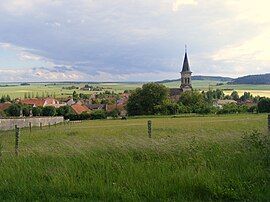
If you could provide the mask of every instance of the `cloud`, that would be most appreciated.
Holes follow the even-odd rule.
[[[254,73],[263,73],[269,71],[270,46],[269,42],[270,28],[270,19],[268,9],[269,2],[265,0],[254,1],[248,0],[205,1],[195,0],[139,0],[135,1],[119,0],[110,1],[78,0],[0,0],[0,69],[7,77],[12,76],[5,70],[9,69],[19,71],[24,76],[16,75],[21,79],[38,80],[42,79],[63,80],[69,79],[88,80],[104,79],[121,81],[130,80],[159,80],[167,77],[172,78],[178,77],[178,73],[181,69],[184,44],[188,44],[189,55],[192,69],[195,74],[218,74],[227,76]]]
[[[193,5],[193,6],[198,4],[199,3],[195,0],[175,0],[175,2],[173,4],[172,10],[175,11],[177,11],[182,7],[189,5]]]

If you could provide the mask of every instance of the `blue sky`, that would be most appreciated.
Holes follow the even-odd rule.
[[[270,5],[269,0],[259,0],[255,2],[250,0],[227,0],[221,1],[211,0],[75,0],[0,0],[0,81],[121,81],[150,81],[179,78],[184,51],[184,44],[188,45],[191,68],[195,75],[215,75],[235,77],[250,74],[270,73],[270,15],[268,9]]]

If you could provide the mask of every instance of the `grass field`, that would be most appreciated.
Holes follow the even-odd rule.
[[[20,141],[20,152],[18,157],[14,157],[14,131],[0,133],[0,141],[2,145],[2,156],[0,164],[0,201],[7,200],[28,201],[39,200],[50,201],[63,200],[124,201],[207,201],[232,201],[236,200],[247,201],[267,201],[270,197],[270,167],[269,137],[267,134],[267,115],[236,115],[197,117],[161,118],[152,118],[153,124],[153,132],[151,140],[147,135],[146,118],[122,120],[88,121],[76,124],[54,126],[50,128],[34,129],[30,135],[28,129],[22,129]],[[250,136],[253,130],[257,130],[262,134]],[[264,139],[263,134],[268,137]]]
[[[32,95],[37,96],[37,92],[39,96],[46,95],[44,96],[50,95],[50,96],[55,94],[58,98],[71,96],[74,90],[63,89],[63,87],[73,86],[82,87],[88,83],[75,84],[77,83],[59,83],[53,84],[37,83],[33,83],[29,86],[20,86],[20,84],[8,84],[11,86],[6,87],[0,86],[0,96],[9,94],[13,98],[24,98],[25,94],[29,92]],[[218,88],[227,90],[226,92],[230,93],[233,90],[237,90],[241,94],[246,91],[252,92],[253,95],[258,95],[263,96],[270,97],[270,85],[228,85],[216,86],[216,84],[220,82],[216,81],[204,80],[202,81],[196,80],[192,83],[194,89],[205,90],[214,89]],[[125,90],[133,90],[138,87],[142,87],[143,83],[102,83],[100,84],[88,84],[91,85],[102,87],[106,90],[117,92],[117,93],[122,92]],[[165,83],[164,85],[170,88],[176,88],[180,86],[179,82],[171,82],[169,83]],[[90,91],[75,90],[79,93],[90,94],[95,93]]]

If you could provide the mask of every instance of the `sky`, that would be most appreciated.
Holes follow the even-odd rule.
[[[270,73],[270,0],[134,0],[0,0],[0,82],[30,81],[154,81],[179,78],[186,44],[187,44],[191,69],[194,75],[213,75],[235,77],[254,74]]]

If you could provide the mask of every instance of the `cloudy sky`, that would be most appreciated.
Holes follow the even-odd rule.
[[[264,0],[126,0],[0,0],[0,81],[95,81],[151,81],[178,78],[182,63],[184,51],[184,44],[188,45],[189,58],[194,75],[215,75],[235,77],[250,74],[270,73],[270,0]]]

